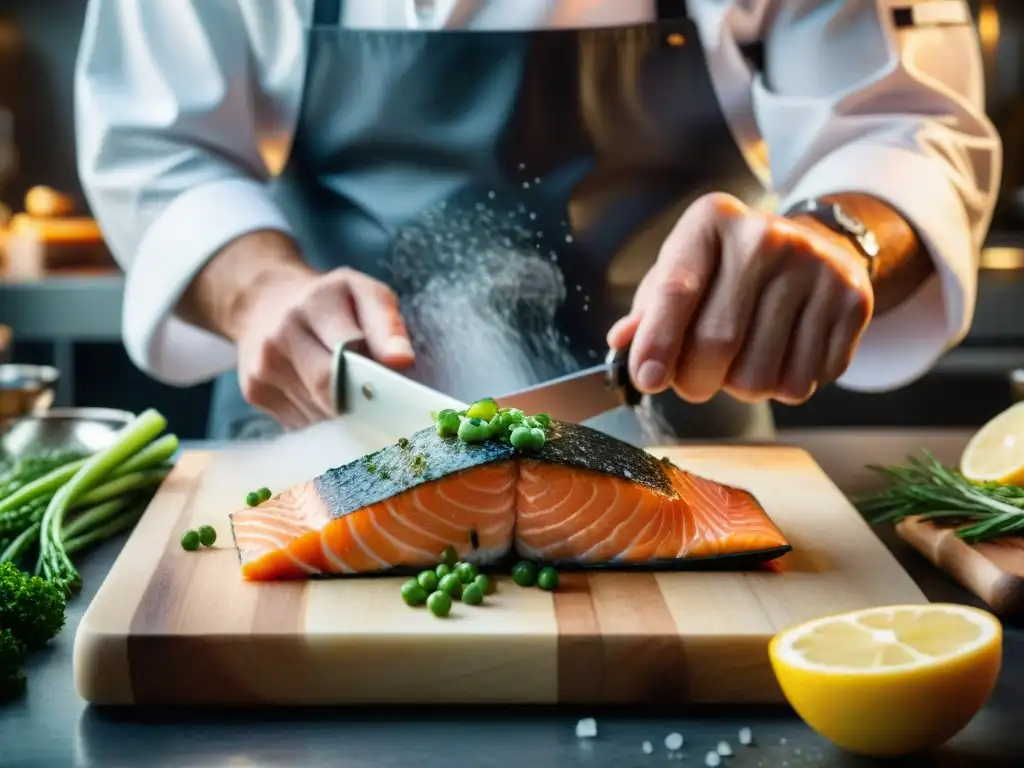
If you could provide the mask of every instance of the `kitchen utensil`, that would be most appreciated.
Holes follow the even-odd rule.
[[[60,374],[55,367],[23,364],[2,364],[0,368],[0,419],[7,419],[48,410],[53,401]]]
[[[970,544],[957,537],[952,529],[935,525],[931,522],[913,518],[902,521],[895,526],[899,535],[932,563],[946,572],[985,602],[993,612],[1003,618],[1019,620],[1024,618],[1024,541],[1015,537]]]
[[[367,446],[343,442],[337,423],[327,423],[268,442],[233,446],[221,452],[186,452],[143,516],[81,621],[74,652],[77,691],[86,701],[104,704],[294,704],[495,703],[499,704],[782,703],[765,648],[776,631],[807,619],[868,606],[926,602],[926,598],[835,485],[803,450],[786,446],[679,446],[651,448],[683,467],[754,492],[795,548],[771,569],[744,571],[563,573],[557,592],[517,587],[508,576],[496,577],[496,591],[478,608],[457,603],[447,620],[404,604],[398,592],[404,577],[360,577],[280,583],[249,583],[242,581],[227,514],[243,505],[246,492],[265,485],[275,491],[357,457]],[[219,534],[215,548],[186,553],[178,542],[183,530],[210,523]],[[408,430],[427,424],[422,418],[403,425]]]
[[[0,438],[0,454],[15,459],[45,451],[71,451],[94,452],[107,447],[111,444],[120,430],[134,419],[132,412],[103,408],[55,408],[46,412],[22,417],[13,422]]]
[[[392,442],[429,423],[429,414],[447,408],[461,410],[467,407],[465,403],[428,387],[378,363],[361,353],[362,345],[361,339],[336,345],[333,357],[331,388],[334,412],[370,427],[387,436],[385,443]]]
[[[545,413],[556,419],[577,423],[585,421],[622,406],[635,407],[643,397],[630,381],[627,366],[629,348],[620,351],[610,350],[603,364],[496,398],[501,406],[521,409],[528,414]]]

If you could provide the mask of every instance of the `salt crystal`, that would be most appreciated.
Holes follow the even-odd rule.
[[[738,738],[741,745],[747,746],[751,745],[753,741],[752,732],[749,727],[744,727],[739,730]]]
[[[576,726],[576,734],[577,738],[594,738],[597,734],[597,726],[595,718],[585,718],[580,720],[579,720]]]
[[[530,187],[530,183],[528,182],[524,182],[523,181],[522,186],[525,189],[529,189]]]
[[[683,746],[684,740],[683,736],[677,732],[673,732],[665,738],[665,747],[671,751],[679,750]]]
[[[728,743],[724,741],[720,741],[717,746],[717,751],[719,755],[724,757],[728,757],[733,755],[733,751]]]
[[[645,740],[642,744],[642,750],[644,753],[649,755],[653,753],[654,749],[653,744],[649,741]]]
[[[779,739],[779,744],[782,745],[786,745],[787,743],[787,739],[784,737],[783,737]]]
[[[721,765],[721,757],[716,751],[709,751],[705,758],[705,765],[709,768],[716,768]]]
[[[572,235],[566,235],[564,240],[568,243],[572,243],[573,239]]]

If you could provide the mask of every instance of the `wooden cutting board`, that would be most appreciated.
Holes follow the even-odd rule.
[[[1024,620],[1024,539],[1016,537],[969,545],[958,537],[953,529],[914,518],[900,522],[896,527],[897,533],[930,561],[946,572],[984,601],[994,613],[1005,619]]]
[[[242,582],[227,519],[248,490],[263,485],[276,489],[319,473],[339,454],[307,440],[184,454],[136,528],[81,622],[75,645],[76,686],[89,702],[108,704],[628,703],[640,702],[771,703],[783,701],[766,656],[768,640],[780,629],[824,614],[883,604],[926,602],[926,598],[834,484],[804,451],[793,447],[695,446],[651,449],[694,471],[753,491],[789,538],[795,550],[777,563],[777,570],[746,572],[602,573],[565,575],[557,593],[520,588],[504,577],[482,607],[458,604],[445,621],[400,600],[398,577],[255,584]],[[214,549],[188,554],[178,544],[183,530],[205,523],[214,524],[220,536]]]

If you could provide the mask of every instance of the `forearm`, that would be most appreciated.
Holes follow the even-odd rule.
[[[264,288],[294,279],[307,278],[313,271],[305,262],[294,240],[279,231],[265,230],[246,234],[234,240],[219,251],[198,274],[182,295],[177,307],[177,313],[182,319],[233,341],[237,340],[244,327],[245,320],[257,298]]]
[[[823,197],[823,202],[835,202],[861,220],[876,236],[879,246],[872,283],[874,291],[874,316],[882,315],[903,303],[935,272],[934,264],[910,224],[890,206],[874,197],[857,193],[843,193]],[[836,234],[809,216],[797,215],[793,219],[833,238]]]

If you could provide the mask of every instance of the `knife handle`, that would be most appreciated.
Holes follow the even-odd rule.
[[[606,381],[607,385],[617,391],[625,404],[634,409],[641,401],[643,395],[633,384],[630,378],[628,368],[629,346],[619,350],[610,350],[606,358],[606,363],[608,370]]]

